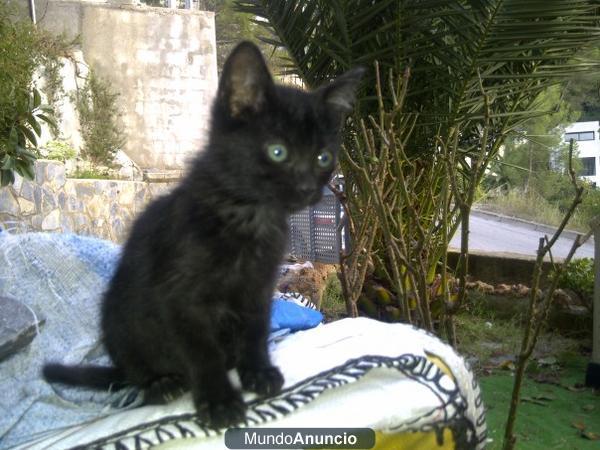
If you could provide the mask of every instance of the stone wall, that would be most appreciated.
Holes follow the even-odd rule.
[[[78,38],[84,61],[102,77],[109,80],[114,90],[120,94],[119,103],[123,113],[122,122],[128,138],[124,151],[139,167],[166,170],[183,168],[187,159],[203,147],[206,141],[211,104],[218,84],[214,16],[212,12],[149,7],[144,5],[103,2],[56,0],[35,0],[38,25],[56,34],[63,34],[70,38]],[[23,11],[27,11],[27,0],[11,0],[18,3]],[[64,130],[65,135],[76,135],[76,130]],[[77,68],[77,76],[82,75]]]
[[[55,161],[39,160],[35,166],[35,181],[29,181],[17,176],[14,185],[0,189],[0,227],[18,232],[38,231],[68,232],[105,238],[119,243],[124,241],[133,218],[142,210],[149,200],[170,190],[173,183],[152,183],[132,181],[73,179],[66,178],[64,165]]]

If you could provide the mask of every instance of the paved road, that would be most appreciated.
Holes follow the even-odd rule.
[[[477,211],[471,213],[469,246],[471,250],[490,252],[507,252],[535,256],[539,238],[545,234],[552,235],[549,228],[504,217]],[[572,235],[561,237],[553,248],[553,256],[565,258],[573,241]],[[575,255],[575,258],[594,257],[594,245],[592,239],[579,248]],[[451,241],[451,247],[460,248],[460,229]]]

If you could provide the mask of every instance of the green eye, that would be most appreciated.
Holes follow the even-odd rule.
[[[319,167],[324,168],[328,168],[332,166],[334,161],[334,158],[332,153],[328,151],[325,151],[318,155],[317,160]]]
[[[280,163],[286,160],[288,155],[287,149],[284,145],[280,144],[273,144],[268,146],[267,152],[270,159],[276,163]]]

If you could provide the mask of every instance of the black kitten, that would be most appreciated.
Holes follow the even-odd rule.
[[[271,297],[287,240],[289,214],[317,202],[333,171],[344,116],[351,111],[355,90],[363,71],[356,68],[312,93],[274,84],[258,48],[244,41],[235,48],[225,64],[213,110],[209,143],[180,185],[169,194],[152,202],[134,223],[120,262],[103,300],[102,327],[104,342],[115,367],[45,365],[43,374],[48,381],[104,388],[133,384],[167,396],[175,388],[192,390],[196,409],[201,418],[216,427],[232,425],[244,419],[245,407],[241,394],[230,383],[226,371],[237,368],[244,389],[263,395],[275,394],[282,388],[283,378],[279,370],[271,364],[267,350]]]

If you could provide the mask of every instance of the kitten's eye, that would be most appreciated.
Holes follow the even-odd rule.
[[[273,161],[277,163],[281,163],[287,159],[288,153],[287,149],[284,145],[280,144],[273,144],[268,146],[267,151],[269,158]]]
[[[323,168],[327,168],[331,167],[334,161],[334,158],[332,153],[328,151],[325,151],[318,155],[317,160],[319,167]]]

